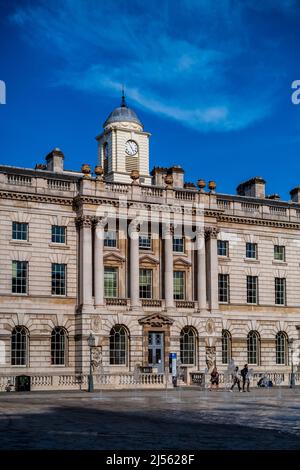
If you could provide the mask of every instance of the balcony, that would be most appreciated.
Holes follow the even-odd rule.
[[[161,307],[162,305],[162,301],[158,299],[142,299],[142,306],[145,307]]]
[[[106,298],[105,301],[106,301],[106,305],[119,306],[127,306],[128,300],[129,299],[123,298]]]
[[[175,301],[176,307],[177,308],[185,308],[194,309],[195,307],[195,303],[196,302],[192,301],[185,300]]]

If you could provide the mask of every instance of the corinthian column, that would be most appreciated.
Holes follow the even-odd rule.
[[[89,216],[83,216],[78,218],[76,222],[80,228],[80,274],[79,272],[80,280],[80,297],[82,305],[92,305],[92,218]]]
[[[174,290],[173,281],[174,283],[173,276],[173,231],[171,226],[165,226],[163,230],[164,245],[165,271],[165,300],[166,308],[169,309],[174,307]]]
[[[94,222],[95,227],[94,234],[94,297],[95,307],[104,305],[104,266],[103,257],[104,235],[104,227],[106,223],[106,219],[105,221],[98,217],[94,217]]]
[[[210,309],[214,310],[218,309],[218,267],[217,244],[217,235],[219,230],[215,227],[208,227],[205,232],[205,235],[208,240],[209,246],[209,293]]]
[[[207,304],[206,281],[206,253],[205,242],[204,227],[199,227],[196,232],[197,256],[197,281],[198,303],[198,309],[202,310],[207,308]]]
[[[130,300],[132,309],[136,309],[140,306],[139,293],[139,230],[138,223],[132,221],[130,225],[130,234],[129,232],[130,240]]]

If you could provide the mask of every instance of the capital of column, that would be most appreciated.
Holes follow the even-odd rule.
[[[169,237],[174,235],[174,225],[172,224],[164,224],[162,228],[162,232],[163,238],[169,238]]]
[[[208,239],[216,239],[218,235],[219,231],[219,228],[214,226],[210,226],[205,228],[205,238]]]
[[[105,217],[96,216],[92,218],[92,222],[95,228],[104,228],[107,224],[107,218]]]
[[[76,225],[81,228],[82,227],[92,227],[93,221],[93,217],[91,216],[84,215],[76,218],[75,221]]]

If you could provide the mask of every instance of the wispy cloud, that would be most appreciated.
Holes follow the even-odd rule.
[[[122,83],[126,83],[126,92],[130,102],[149,111],[181,122],[185,125],[201,131],[225,131],[242,129],[265,117],[270,113],[278,86],[276,66],[280,72],[280,64],[276,63],[272,38],[262,36],[258,51],[256,45],[256,27],[247,21],[247,15],[259,10],[274,11],[284,14],[294,9],[296,0],[271,1],[261,2],[259,8],[255,0],[236,1],[168,0],[145,2],[137,0],[118,0],[102,1],[66,0],[62,2],[40,0],[37,4],[18,7],[10,19],[26,34],[32,45],[38,45],[49,53],[54,53],[64,60],[64,66],[51,77],[57,85],[69,86],[79,90],[115,96]]]

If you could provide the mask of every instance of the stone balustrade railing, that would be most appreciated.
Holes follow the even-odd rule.
[[[128,299],[126,298],[106,298],[105,301],[106,301],[106,305],[117,306],[127,306],[128,302]]]
[[[162,300],[158,299],[142,299],[142,306],[149,307],[161,307],[162,303]]]
[[[145,373],[129,373],[111,373],[93,374],[94,388],[99,390],[103,387],[108,389],[113,388],[124,388],[134,386],[150,387],[161,386],[165,383],[165,374]],[[77,390],[86,389],[88,385],[88,374],[74,375],[70,374],[50,375],[35,374],[30,376],[30,388],[32,391],[45,390]],[[10,375],[0,375],[0,391],[6,391],[8,385],[10,385],[10,390],[14,392],[16,383],[16,376]]]
[[[176,307],[177,308],[187,308],[191,309],[195,308],[195,303],[196,302],[192,301],[185,300],[175,301]]]

